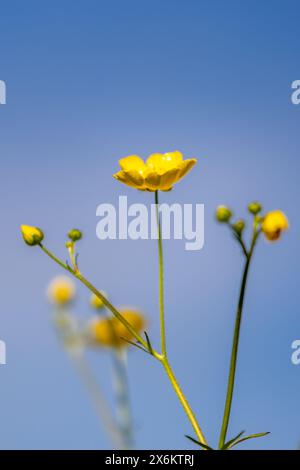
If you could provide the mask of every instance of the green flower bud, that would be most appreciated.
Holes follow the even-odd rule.
[[[232,213],[230,209],[228,207],[221,205],[217,207],[215,215],[218,222],[223,223],[228,223],[231,217],[232,217]]]
[[[21,225],[21,231],[24,241],[30,246],[34,246],[40,244],[44,237],[42,230],[36,227],[34,227],[26,225]]]
[[[244,220],[241,219],[237,221],[233,224],[233,229],[236,233],[237,235],[241,236],[243,231],[245,227],[245,223]]]
[[[73,242],[75,242],[81,239],[82,237],[82,232],[80,230],[76,229],[73,229],[69,231],[68,236]]]
[[[248,206],[248,210],[251,214],[256,215],[262,210],[262,207],[260,203],[258,202],[251,202]]]

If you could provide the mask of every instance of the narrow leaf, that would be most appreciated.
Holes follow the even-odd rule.
[[[192,441],[192,442],[205,449],[206,450],[213,450],[212,448],[207,445],[204,444],[200,442],[192,437],[188,435],[185,435],[185,437]]]
[[[234,442],[239,439],[242,435],[243,433],[244,435],[245,431],[241,431],[237,436],[230,440],[226,443],[224,445],[222,448],[222,450],[225,450],[231,447]]]
[[[269,432],[263,432],[265,433],[260,433],[254,434],[247,436],[244,437],[234,442],[230,447],[232,447],[238,445],[240,443],[250,439],[256,438],[263,437],[271,433]]]
[[[144,331],[144,332],[146,339],[149,351],[150,354],[153,355],[153,349],[151,345],[150,340],[146,331]]]
[[[138,344],[123,337],[119,337],[123,340],[131,345],[136,347],[141,350],[144,351],[144,352],[149,354],[149,351],[148,351]]]

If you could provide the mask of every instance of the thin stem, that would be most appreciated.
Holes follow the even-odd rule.
[[[165,358],[161,360],[170,381],[176,394],[179,399],[186,414],[192,426],[199,441],[203,444],[208,445],[202,431],[192,410],[181,388],[167,359]]]
[[[114,371],[115,387],[117,410],[118,426],[122,435],[122,439],[124,444],[124,449],[132,449],[134,444],[133,433],[132,418],[129,393],[127,370],[127,352],[125,348],[120,348],[113,351],[113,359]]]
[[[158,191],[155,191],[155,198],[156,212],[158,235],[158,242],[159,264],[159,300],[160,320],[161,346],[162,354],[165,358],[167,354],[166,349],[165,321],[164,310],[164,277],[163,256],[162,237],[161,230],[161,226],[159,210],[159,204]]]
[[[182,405],[183,408],[194,430],[197,437],[202,444],[207,444],[205,438],[194,414],[172,370],[167,358],[167,356],[165,326],[164,303],[164,275],[163,252],[162,241],[161,224],[159,210],[159,202],[158,191],[155,191],[155,198],[156,212],[158,235],[159,270],[159,299],[160,321],[161,351],[162,355],[160,360],[165,370],[173,388]]]
[[[116,308],[112,305],[106,297],[99,291],[86,279],[83,276],[80,272],[72,270],[71,268],[60,260],[41,244],[40,245],[41,249],[53,260],[70,273],[79,280],[93,293],[100,299],[103,303],[116,317],[127,329],[137,341],[143,345],[148,352],[148,344],[131,325]],[[156,351],[152,351],[152,354],[158,358],[160,355]]]
[[[61,306],[55,311],[54,318],[54,324],[60,341],[64,349],[68,355],[81,380],[86,388],[97,413],[104,428],[116,449],[123,447],[123,440],[102,390],[87,362],[81,344],[76,345],[76,339],[79,340],[79,334],[76,323],[76,328],[75,330],[71,314]],[[75,347],[73,342],[75,339]]]
[[[219,447],[221,450],[225,443],[227,433],[231,410],[233,395],[235,380],[237,360],[239,344],[241,324],[243,311],[244,299],[250,265],[256,241],[259,233],[254,226],[251,244],[249,251],[245,257],[246,259],[243,272],[238,303],[235,323],[234,332],[231,355],[229,372],[225,405],[222,425],[219,442]]]
[[[104,396],[101,391],[97,382],[83,355],[80,356],[75,354],[75,355],[70,354],[74,366],[82,380],[86,388],[90,395],[91,399],[94,404],[97,413],[100,419],[103,423],[104,427],[111,439],[116,449],[121,448],[125,449],[126,447],[125,442],[124,444],[123,436],[121,437],[120,433],[114,422],[109,410]]]
[[[79,280],[93,293],[100,299],[103,303],[118,319],[141,345],[164,366],[166,372],[175,392],[178,397],[191,424],[195,432],[197,437],[202,444],[207,444],[201,429],[190,406],[181,389],[169,364],[166,355],[164,317],[163,292],[163,273],[162,252],[161,233],[159,236],[160,241],[159,245],[160,257],[160,302],[162,343],[164,353],[160,354],[151,347],[150,350],[148,344],[112,304],[108,300],[105,296],[92,285],[80,272],[76,272],[60,260],[41,244],[38,246],[53,260]],[[156,194],[157,208],[158,210],[158,197]],[[160,223],[159,225],[159,234],[160,232]]]

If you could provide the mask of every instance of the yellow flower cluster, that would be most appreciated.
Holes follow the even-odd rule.
[[[195,164],[197,160],[193,158],[184,160],[182,155],[179,151],[176,151],[163,154],[156,153],[149,156],[145,163],[138,155],[129,156],[120,160],[121,170],[113,175],[117,180],[127,185],[142,191],[149,191],[153,192],[159,190],[164,191],[168,191],[172,189],[173,185],[183,178]]]
[[[115,317],[104,318],[96,318],[91,321],[89,327],[89,333],[92,344],[105,347],[112,347],[119,348],[129,346],[128,340],[133,342],[134,338],[124,325]],[[119,311],[122,315],[138,333],[145,329],[146,323],[144,316],[140,312],[126,309],[119,309]]]

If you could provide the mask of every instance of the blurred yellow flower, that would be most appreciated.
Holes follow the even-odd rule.
[[[48,287],[47,292],[48,297],[50,301],[54,304],[62,306],[67,304],[71,302],[74,298],[76,291],[75,285],[71,279],[65,276],[58,276],[52,280]]]
[[[144,191],[151,191],[153,192],[158,190],[167,191],[172,189],[173,185],[183,178],[197,162],[196,158],[183,160],[182,154],[178,151],[162,154],[156,153],[149,156],[145,163],[139,156],[135,155],[129,156],[120,160],[119,163],[122,169],[113,175],[117,180],[131,187]]]
[[[263,220],[261,228],[266,238],[271,241],[275,241],[279,239],[282,231],[287,230],[289,226],[288,220],[285,214],[281,210],[278,210],[267,213]]]
[[[21,225],[21,232],[24,240],[28,245],[33,246],[39,244],[43,240],[44,236],[42,230],[36,227],[25,225]]]
[[[92,294],[90,298],[90,303],[91,307],[97,310],[104,308],[104,304],[102,300],[97,296],[94,294]],[[107,294],[103,291],[100,291],[102,295],[106,298],[107,298]]]
[[[98,317],[90,321],[89,330],[90,337],[92,344],[100,346],[120,348],[129,346],[129,344],[126,340],[133,342],[134,338],[124,325],[115,317],[98,318]],[[119,311],[123,316],[138,333],[144,330],[146,323],[144,316],[139,311],[124,309],[119,309]]]

